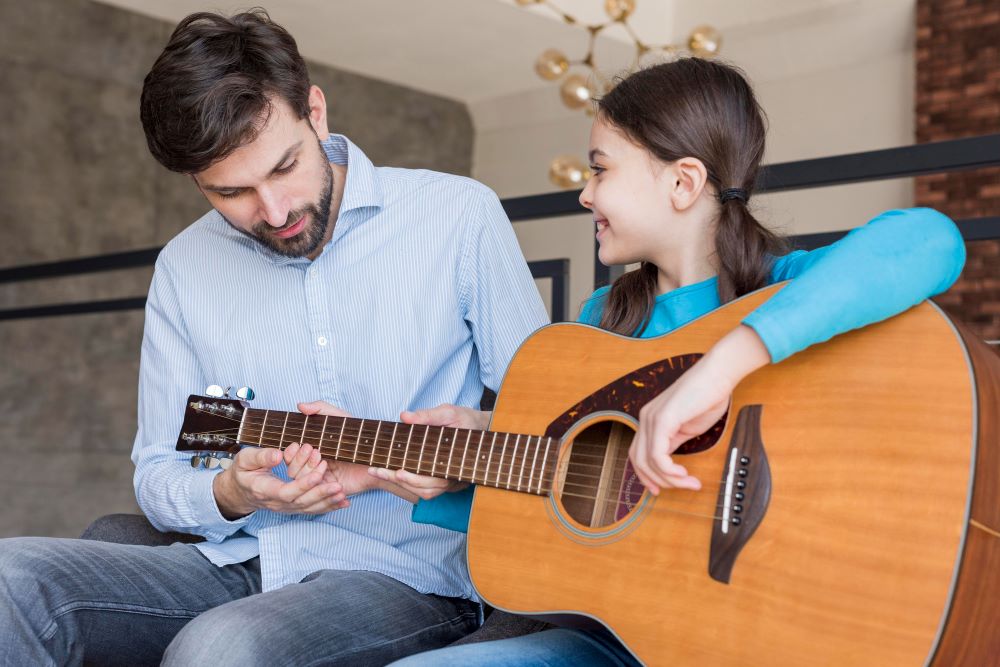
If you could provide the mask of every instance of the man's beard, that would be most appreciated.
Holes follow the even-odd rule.
[[[333,184],[332,168],[325,158],[325,154],[321,149],[320,154],[326,177],[318,202],[289,213],[286,224],[277,230],[265,221],[260,221],[254,225],[249,235],[271,250],[284,256],[294,258],[307,256],[313,253],[323,241],[330,223],[330,212]],[[295,225],[302,216],[308,216],[304,228],[295,236],[285,239],[275,236],[275,233]]]

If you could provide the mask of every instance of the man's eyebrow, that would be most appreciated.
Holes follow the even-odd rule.
[[[270,171],[268,175],[273,175],[279,171],[289,158],[300,150],[303,142],[300,140],[292,146],[288,148]],[[224,192],[245,189],[240,186],[221,186],[207,184],[200,186],[206,190],[211,190],[217,192]]]
[[[606,153],[602,149],[596,148],[598,149],[593,149],[589,151],[588,156],[589,161],[593,162],[596,156],[608,157]]]

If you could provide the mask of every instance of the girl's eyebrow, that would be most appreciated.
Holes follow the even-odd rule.
[[[588,156],[589,161],[593,162],[596,156],[608,157],[607,155],[602,149],[596,148],[589,151]]]

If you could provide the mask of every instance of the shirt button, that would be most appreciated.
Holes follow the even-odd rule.
[[[317,339],[317,343],[321,346],[326,346],[328,341],[326,337],[322,336],[321,336]]]

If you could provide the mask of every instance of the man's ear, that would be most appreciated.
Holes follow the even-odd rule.
[[[321,89],[315,85],[311,85],[309,93],[309,122],[312,127],[321,141],[327,139],[329,135],[327,120],[327,109],[325,97]]]
[[[675,210],[682,211],[688,209],[697,201],[706,187],[707,179],[707,170],[701,160],[691,157],[684,157],[677,160],[670,165],[670,198]]]

